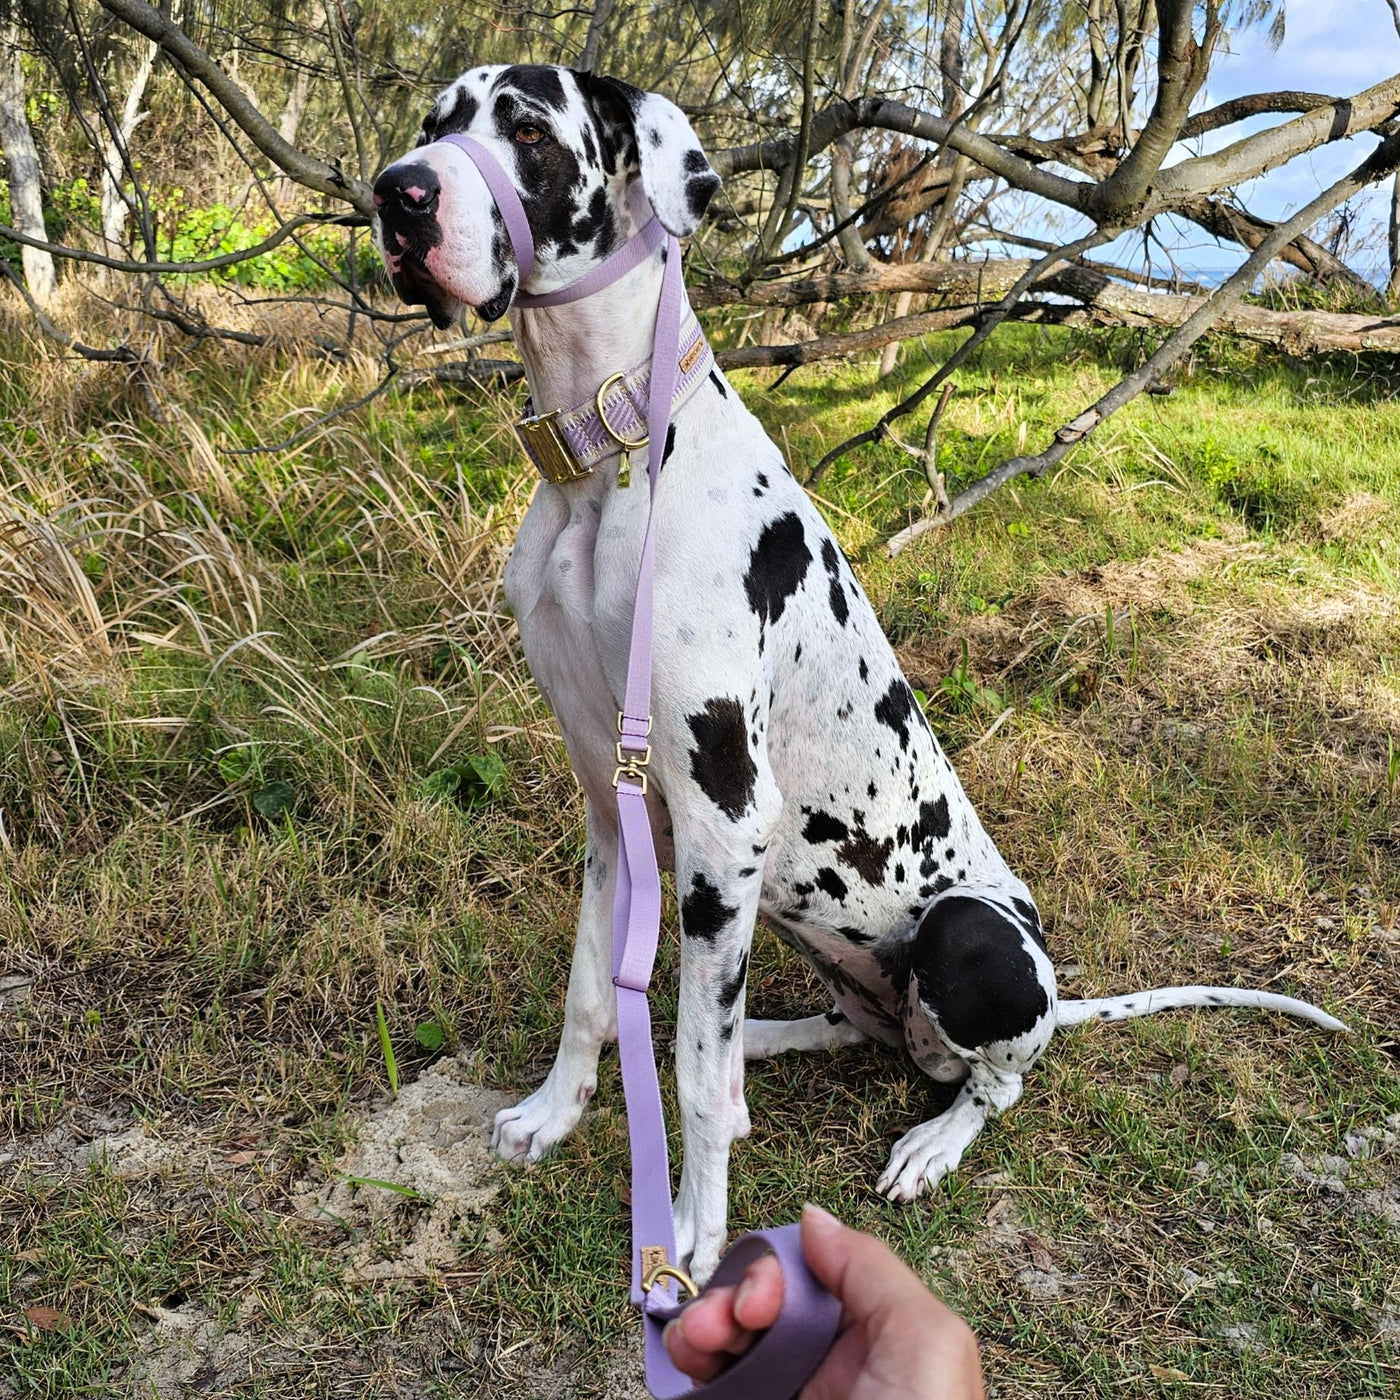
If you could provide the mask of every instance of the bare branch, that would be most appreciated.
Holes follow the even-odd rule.
[[[816,465],[808,479],[808,485],[814,485],[830,465],[855,447],[878,440],[885,434],[891,422],[915,409],[971,355],[1015,309],[1025,293],[1066,259],[1071,259],[1116,237],[1118,230],[1106,227],[1039,259],[1029,267],[1000,301],[983,316],[977,328],[928,380],[913,394],[886,412],[873,427],[848,439],[827,453]]]
[[[1151,208],[1166,208],[1264,173],[1305,152],[1381,126],[1400,113],[1400,74],[1395,75],[1350,98],[1341,98],[1273,128],[1248,136],[1214,153],[1186,160],[1159,173]]]
[[[126,273],[155,274],[190,274],[205,273],[251,260],[270,251],[289,239],[301,228],[307,225],[334,226],[360,226],[360,220],[338,215],[306,213],[294,216],[267,238],[249,248],[201,260],[186,262],[141,262],[113,257],[93,251],[33,238],[7,225],[0,224],[0,237],[8,238],[22,245],[43,249],[55,256]]]
[[[1300,113],[1335,104],[1342,100],[1330,95],[1298,91],[1277,91],[1243,96],[1222,103],[1188,118],[1181,129],[1180,139],[1189,140],[1260,114],[1269,113]]]
[[[303,186],[346,201],[368,218],[374,211],[370,188],[360,180],[306,153],[284,140],[247,94],[204,49],[192,41],[182,28],[170,19],[167,11],[157,10],[143,0],[99,0],[109,12],[161,46],[164,52],[206,87],[255,146],[279,168]]]
[[[1009,459],[955,497],[940,524],[964,514],[1009,481],[1023,475],[1038,476],[1062,459],[1074,446],[1085,439],[1115,411],[1154,383],[1247,292],[1278,250],[1301,231],[1363,189],[1393,172],[1400,163],[1400,135],[1391,135],[1355,170],[1343,177],[1288,220],[1276,226],[1229,279],[1200,303],[1147,361],[1076,418],[1056,431],[1054,443],[1040,454]]]

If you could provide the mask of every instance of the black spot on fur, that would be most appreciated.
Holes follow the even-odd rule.
[[[676,439],[676,425],[672,422],[668,428],[667,436],[662,459],[663,467],[674,451]]]
[[[723,380],[715,369],[710,369],[708,377],[721,396],[727,399],[728,394]]]
[[[841,626],[846,626],[849,613],[847,601],[841,585],[839,573],[839,555],[833,542],[829,538],[822,541],[821,551],[823,564],[829,576],[829,602],[833,615]]]
[[[1048,949],[1044,937],[1040,918],[1036,909],[1029,901],[1016,897],[1011,900],[1013,906],[1021,916],[1026,931],[1042,949],[1048,953]]]
[[[733,1008],[744,986],[749,964],[749,954],[747,950],[742,956],[732,977],[722,982],[717,998],[719,1006],[726,1010]]]
[[[817,873],[815,878],[817,887],[819,887],[838,903],[843,902],[847,893],[848,887],[838,874],[829,867],[823,867]]]
[[[896,677],[891,682],[885,694],[876,704],[874,713],[877,720],[891,729],[899,736],[901,751],[907,751],[909,739],[909,716],[918,709],[917,702],[909,686],[902,677]]]
[[[867,663],[864,657],[860,657],[858,669],[860,678],[863,682],[868,682],[869,670]]]
[[[920,1000],[927,1006],[954,1047],[974,1049],[1027,1034],[1048,1010],[1048,998],[1023,939],[1022,931],[1000,911],[980,899],[955,895],[934,905],[920,923],[913,944],[912,971],[917,980]]]
[[[817,844],[845,839],[848,834],[848,828],[844,822],[826,812],[818,811],[810,814],[803,832],[803,839],[812,844]]]
[[[920,802],[918,818],[909,834],[909,841],[912,849],[932,859],[932,845],[948,836],[951,823],[949,805],[945,795],[940,795],[934,802]]]
[[[691,774],[701,789],[731,820],[738,820],[753,802],[757,769],[750,753],[742,703],[737,697],[715,697],[705,701],[705,711],[688,716],[687,722],[696,742],[691,752]]]
[[[737,913],[737,907],[726,906],[719,890],[704,873],[697,871],[693,876],[690,890],[683,900],[681,908],[682,928],[687,936],[713,943],[718,933]]]
[[[795,513],[790,512],[766,524],[751,552],[744,584],[750,608],[759,617],[761,625],[776,623],[782,615],[787,601],[803,583],[812,557],[805,540],[801,521]]]
[[[854,832],[836,852],[838,862],[854,870],[867,884],[878,886],[883,884],[885,872],[895,842],[889,836],[877,841],[864,827],[863,823],[858,823]]]
[[[563,111],[568,104],[558,69],[545,65],[514,65],[501,74],[497,84],[522,94],[555,111]]]
[[[867,945],[874,941],[874,936],[854,926],[841,926],[837,931],[850,942],[858,946]]]
[[[694,148],[685,152],[682,162],[683,169],[689,177],[686,182],[686,199],[691,216],[698,221],[703,216],[710,202],[721,183],[720,178],[711,169],[702,151]]]
[[[905,866],[901,863],[896,863],[894,871],[894,879],[897,884],[902,884],[906,878],[905,873]]]
[[[847,1019],[844,1013],[839,1010],[834,1009],[825,1013],[825,1018],[829,1024],[833,1026],[844,1023]]]

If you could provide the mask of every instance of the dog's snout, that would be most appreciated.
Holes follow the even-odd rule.
[[[392,166],[381,174],[373,188],[375,202],[382,212],[416,218],[435,214],[438,207],[441,185],[436,173],[425,163],[415,162]]]

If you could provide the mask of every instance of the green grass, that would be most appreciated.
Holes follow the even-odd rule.
[[[297,1212],[305,1183],[325,1179],[388,1083],[377,1005],[404,1089],[444,1051],[479,1085],[518,1092],[546,1071],[560,1022],[582,855],[582,807],[551,721],[530,686],[500,594],[500,568],[532,482],[508,436],[506,399],[423,387],[327,425],[291,451],[233,458],[217,448],[272,441],[371,384],[374,365],[210,348],[168,375],[168,421],[151,424],[119,374],[48,361],[11,329],[0,334],[0,815],[0,1153],[0,1395],[150,1394],[139,1365],[170,1352],[168,1313],[183,1311],[197,1356],[176,1391],[275,1396],[613,1394],[635,1338],[620,1281],[627,1151],[614,1061],[606,1056],[596,1107],[575,1139],[532,1172],[503,1171],[490,1208],[465,1215],[456,1258],[417,1277],[370,1285],[346,1272],[367,1226]],[[753,1067],[747,1086],[755,1136],[734,1148],[730,1218],[736,1227],[791,1217],[807,1197],[886,1237],[977,1326],[1000,1395],[1381,1396],[1400,1386],[1400,1223],[1400,1150],[1355,1160],[1339,1191],[1298,1174],[1400,1111],[1400,789],[1400,410],[1379,367],[1337,362],[1301,371],[1218,345],[1202,352],[1168,397],[1134,402],[1042,482],[1021,481],[889,562],[882,543],[923,511],[923,470],[888,444],[838,462],[817,491],[991,830],[1035,888],[1071,996],[1181,980],[1263,985],[1317,999],[1358,1028],[1350,1041],[1265,1017],[1184,1014],[1064,1035],[945,1188],[912,1208],[887,1206],[870,1191],[894,1138],[931,1112],[937,1087],[873,1048]],[[1112,383],[1135,343],[1009,327],[961,373],[939,439],[950,490],[1049,435]],[[894,383],[862,363],[735,379],[799,470],[913,387],[925,350],[911,345]],[[761,932],[748,987],[757,1014],[801,1014],[821,1005],[813,979]],[[172,1150],[139,1169],[84,1161],[81,1143],[135,1125]],[[388,1191],[380,1248],[391,1255],[429,1203]],[[656,1011],[663,1045],[675,1018],[671,949],[663,949]],[[429,1052],[415,1032],[431,1021],[445,1042]]]

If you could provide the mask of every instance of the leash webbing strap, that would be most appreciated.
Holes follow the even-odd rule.
[[[656,495],[665,456],[677,377],[680,325],[686,302],[678,240],[665,234],[665,265],[654,336],[647,410],[649,510],[635,597],[625,697],[619,720],[617,790],[619,857],[612,922],[612,969],[617,1001],[618,1038],[632,1158],[632,1300],[643,1312],[647,1385],[657,1400],[787,1400],[796,1395],[828,1350],[838,1331],[841,1305],[811,1273],[804,1259],[796,1224],[744,1235],[723,1256],[708,1286],[736,1285],[753,1262],[769,1251],[777,1257],[785,1280],[781,1315],[753,1346],[715,1379],[699,1386],[673,1365],[662,1339],[665,1325],[682,1311],[672,1280],[663,1276],[643,1293],[643,1251],[657,1248],[669,1264],[677,1264],[665,1128],[647,995],[659,939],[662,890],[645,797],[649,753]],[[523,283],[534,264],[534,247],[523,205],[506,172],[480,142],[455,133],[443,138],[467,155],[481,173],[505,222]],[[558,306],[598,291],[639,264],[659,246],[664,231],[655,219],[582,281],[555,293],[516,296],[521,306]]]

